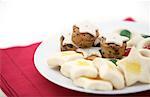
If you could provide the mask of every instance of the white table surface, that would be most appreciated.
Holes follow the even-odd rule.
[[[95,0],[0,0],[0,48],[5,48],[20,45],[27,45],[36,42],[44,40],[50,33],[56,33],[62,31],[71,24],[77,21],[90,19],[93,20],[105,20],[110,21],[108,20],[116,19],[121,20],[127,17],[132,17],[136,20],[140,22],[147,21],[150,23],[150,4],[149,0]],[[0,90],[0,95],[1,97],[2,93]]]

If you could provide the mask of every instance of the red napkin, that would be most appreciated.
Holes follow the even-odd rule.
[[[64,88],[54,84],[43,77],[35,68],[33,59],[34,53],[36,49],[39,45],[41,43],[37,43],[29,46],[21,47],[16,47],[5,49],[0,49],[0,80],[0,86],[2,90],[7,96],[12,97],[34,97],[32,96],[41,97],[52,97],[65,96],[63,97],[70,96],[87,96],[91,97],[92,96],[97,96],[93,94],[88,94],[74,91]],[[143,95],[145,97],[146,95],[149,96],[150,91],[146,91],[144,92],[133,94],[132,95],[130,94],[126,96],[141,96]],[[97,95],[100,96],[102,95]]]

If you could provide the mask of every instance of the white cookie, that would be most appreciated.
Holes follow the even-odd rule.
[[[117,63],[120,69],[124,74],[127,86],[133,85],[135,83],[139,81],[143,83],[150,83],[150,52],[147,51],[149,50],[138,50],[134,47],[133,46],[129,54],[126,58],[123,59],[118,61]]]
[[[125,86],[124,78],[122,73],[117,69],[117,66],[110,61],[105,59],[100,58],[96,58],[94,61],[94,63],[97,67],[99,71],[99,75],[101,79],[102,78],[104,80],[108,80],[109,81],[113,84],[114,88],[119,89],[126,87]]]
[[[92,61],[87,60],[83,59],[79,59],[74,61],[68,62],[67,62],[61,65],[61,69],[60,70],[63,75],[67,77],[70,77],[71,79],[75,79],[79,77],[84,76],[94,78],[98,77],[97,76],[98,72],[95,66],[92,62]]]
[[[108,90],[112,90],[113,88],[112,84],[108,81],[101,80],[99,79],[95,79],[83,77],[80,77],[80,78],[73,80],[73,83],[77,86],[87,89],[98,90],[104,90],[104,91]]]
[[[62,51],[64,52],[60,52],[55,55],[50,57],[47,62],[50,68],[51,67],[52,68],[57,67],[66,62],[71,61],[78,59],[84,58],[83,57],[83,55],[79,53],[77,53],[74,51]]]

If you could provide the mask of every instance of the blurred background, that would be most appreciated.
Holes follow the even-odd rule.
[[[59,29],[63,29],[64,26],[71,24],[76,21],[90,19],[92,19],[100,21],[108,21],[114,19],[121,20],[127,17],[132,17],[139,22],[146,22],[150,23],[150,1],[148,0],[0,0],[0,47],[8,47],[18,45],[24,45],[42,40],[51,33],[56,33],[62,30]]]
[[[148,0],[0,0],[0,48],[5,48],[20,45],[28,45],[32,43],[41,41],[43,40],[52,33],[56,33],[61,31],[70,25],[77,21],[90,19],[91,20],[101,21],[122,20],[128,17],[132,17],[133,18],[139,23],[145,23],[147,24],[148,32],[146,32],[150,34],[150,1]],[[4,96],[3,92],[0,89],[0,96]]]

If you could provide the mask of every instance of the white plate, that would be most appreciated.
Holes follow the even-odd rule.
[[[138,83],[135,85],[128,87],[125,88],[121,90],[104,91],[91,90],[80,88],[74,85],[73,84],[71,80],[65,77],[57,70],[51,69],[48,67],[47,60],[49,57],[50,56],[58,52],[59,52],[59,45],[60,47],[59,39],[61,34],[59,33],[51,33],[50,37],[45,41],[41,43],[39,47],[37,49],[35,53],[34,58],[35,66],[40,73],[47,79],[52,82],[60,86],[73,90],[87,93],[100,94],[121,94],[134,93],[143,91],[150,90],[150,84],[142,84]],[[138,31],[139,31],[139,24],[138,26],[135,22],[134,26],[132,23],[132,27],[138,27]],[[142,31],[146,31],[144,27],[142,24],[143,27],[140,30]],[[117,25],[118,25],[122,24],[119,22],[114,23]],[[110,28],[108,27],[110,26],[106,27],[108,25],[106,25],[102,27],[105,28]],[[112,23],[113,25],[115,24],[113,23]],[[145,30],[142,30],[143,29]],[[147,32],[148,34],[148,31]]]

